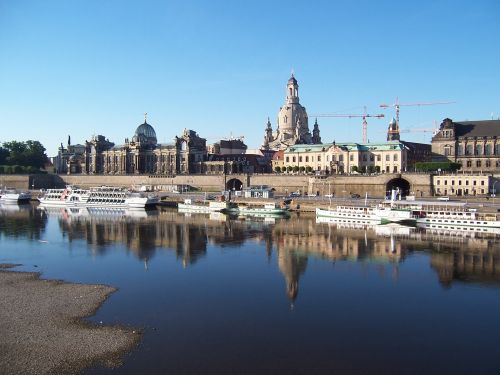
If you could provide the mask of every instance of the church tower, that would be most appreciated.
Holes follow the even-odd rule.
[[[269,121],[265,133],[264,142],[263,146],[273,150],[283,150],[292,145],[299,144],[314,144],[308,124],[308,116],[305,108],[299,103],[299,86],[297,81],[293,74],[286,84],[286,92],[285,103],[280,109],[278,115],[278,125],[275,135],[270,130],[270,125]],[[317,139],[319,139],[319,127],[317,130]]]
[[[263,147],[265,149],[269,149],[269,145],[273,140],[272,127],[269,117],[267,123],[265,133]]]
[[[387,135],[387,141],[399,141],[400,139],[400,133],[398,124],[396,120],[396,119],[393,118],[389,124]]]
[[[312,143],[315,144],[321,144],[321,138],[320,133],[319,126],[317,122],[317,119],[315,119],[315,122],[313,130]]]

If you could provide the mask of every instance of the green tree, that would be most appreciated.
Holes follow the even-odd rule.
[[[293,172],[298,172],[299,171],[299,167],[298,166],[294,166],[293,168]]]
[[[304,166],[300,166],[299,169],[299,170],[302,174],[304,172],[306,168]]]
[[[381,169],[380,166],[376,166],[375,169],[376,173],[380,173]]]
[[[307,173],[311,173],[312,171],[312,167],[311,166],[307,166],[306,169],[306,171]]]
[[[294,169],[290,166],[289,166],[286,168],[287,172],[290,172]]]
[[[358,167],[356,166],[352,166],[351,169],[352,172],[358,172]]]
[[[0,161],[8,165],[32,166],[39,169],[43,167],[47,160],[47,156],[45,153],[45,147],[38,141],[29,140],[25,142],[13,141],[3,143],[3,146],[0,151]]]
[[[276,166],[275,168],[275,172],[277,173],[281,173],[281,167],[280,166]]]

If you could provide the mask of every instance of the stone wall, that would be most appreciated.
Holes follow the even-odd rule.
[[[354,193],[364,196],[367,192],[369,196],[380,197],[385,196],[388,182],[394,179],[401,178],[407,181],[410,185],[410,191],[419,196],[431,196],[431,176],[427,174],[405,174],[383,174],[375,176],[348,176],[336,175],[325,178],[306,175],[291,175],[260,174],[248,175],[243,174],[221,175],[190,175],[171,177],[161,177],[142,175],[119,176],[89,175],[0,175],[0,186],[7,186],[21,189],[63,187],[67,184],[89,187],[105,185],[129,187],[143,185],[150,185],[162,190],[170,190],[173,185],[189,185],[204,191],[220,191],[225,190],[226,183],[230,180],[235,178],[241,181],[244,187],[252,185],[268,185],[276,189],[276,194],[287,194],[297,191],[304,193],[314,194],[318,192],[322,195],[333,193],[338,197],[347,196]]]

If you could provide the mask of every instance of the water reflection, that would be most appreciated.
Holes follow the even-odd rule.
[[[25,238],[39,240],[44,232],[47,222],[47,218],[39,215],[35,207],[29,204],[24,204],[20,205],[14,204],[0,204],[0,235],[4,235],[8,237],[21,238]]]
[[[300,278],[306,273],[309,258],[314,257],[333,263],[340,261],[362,262],[377,267],[381,273],[389,272],[392,278],[398,279],[400,265],[412,252],[423,251],[431,253],[430,267],[437,272],[439,283],[448,288],[454,281],[467,282],[478,282],[486,285],[500,283],[495,267],[500,263],[499,234],[493,232],[469,231],[438,228],[415,228],[396,225],[381,225],[367,226],[350,223],[334,223],[308,216],[294,216],[287,220],[272,219],[230,218],[220,214],[180,214],[175,210],[167,209],[148,211],[106,210],[96,210],[60,208],[43,210],[28,206],[0,207],[0,232],[7,236],[40,239],[50,216],[57,221],[62,235],[70,242],[85,241],[93,255],[103,255],[120,244],[147,266],[158,251],[173,251],[184,267],[189,267],[206,257],[209,246],[237,248],[247,243],[254,242],[263,245],[269,260],[276,259],[278,267],[284,278],[287,298],[293,303],[298,298]]]

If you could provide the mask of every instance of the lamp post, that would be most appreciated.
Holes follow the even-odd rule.
[[[496,191],[495,186],[500,180],[496,180],[493,185],[493,196],[494,200],[493,198],[493,202],[495,205]]]

